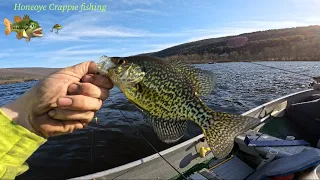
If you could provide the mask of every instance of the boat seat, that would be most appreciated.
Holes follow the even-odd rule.
[[[277,159],[273,161],[269,162],[259,169],[255,170],[242,161],[236,156],[232,156],[232,157],[214,166],[209,169],[203,169],[199,172],[193,174],[188,177],[189,180],[204,180],[208,179],[219,180],[232,180],[236,179],[240,180],[244,179],[249,180],[264,179],[268,179],[269,177],[273,177],[289,175],[298,172],[305,170],[311,167],[316,166],[320,164],[320,150],[313,148],[311,149],[305,149],[301,152],[293,155]]]
[[[261,156],[265,156],[270,152],[277,152],[276,156],[274,158],[276,159],[297,154],[301,152],[305,149],[310,149],[313,147],[303,146],[291,146],[271,147],[267,147],[269,146],[262,147],[248,146],[246,140],[247,136],[248,137],[257,141],[279,141],[284,140],[279,138],[278,138],[252,130],[250,130],[245,133],[238,136],[235,140],[235,141],[241,151],[245,152],[253,156],[261,158]]]
[[[305,149],[300,153],[290,156],[285,157],[272,161],[268,163],[260,169],[258,170],[247,178],[249,180],[263,179],[268,177],[277,176],[281,176],[295,173],[317,165],[320,164],[320,151],[316,149]]]

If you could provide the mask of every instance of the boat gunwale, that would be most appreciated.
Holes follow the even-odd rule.
[[[268,106],[281,100],[284,100],[289,98],[290,97],[300,94],[306,93],[312,91],[317,91],[313,89],[307,89],[305,90],[289,94],[278,98],[271,101],[265,103],[256,107],[245,112],[240,115],[245,116],[246,116],[262,108],[264,108]]]
[[[161,156],[157,153],[151,155],[140,159],[123,165],[110,169],[94,173],[87,175],[72,178],[69,180],[78,179],[88,179],[100,177],[123,171],[124,170],[128,169],[130,171],[129,169],[132,168],[136,167],[142,164],[152,160],[160,157]],[[204,137],[204,134],[200,134],[200,135],[176,145],[164,150],[160,152],[159,153],[163,156],[183,147],[190,144],[195,142]]]

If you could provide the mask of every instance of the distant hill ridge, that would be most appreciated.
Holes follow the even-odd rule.
[[[166,57],[183,58],[191,63],[195,63],[205,61],[220,61],[224,60],[228,61],[259,60],[320,60],[320,26],[316,25],[311,26],[280,29],[275,29],[242,34],[233,36],[206,39],[187,43],[175,46],[157,52],[147,53],[145,54],[158,57]],[[246,41],[245,44],[241,44],[241,40]],[[235,45],[230,47],[230,43]],[[237,45],[238,42],[242,45]]]

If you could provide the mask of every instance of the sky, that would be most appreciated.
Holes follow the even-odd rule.
[[[263,30],[295,27],[299,26],[320,25],[320,0],[225,0],[221,1],[217,0],[94,0],[88,1],[72,0],[0,0],[0,18],[6,18],[13,22],[13,17],[27,15],[42,26],[44,36],[40,38],[32,38],[30,42],[26,42],[25,39],[17,40],[15,31],[6,36],[3,30],[0,34],[0,68],[21,67],[66,67],[90,60],[97,61],[102,55],[113,56],[128,56],[142,53],[158,51],[176,45],[188,42],[209,38],[219,37]],[[82,3],[106,6],[105,12],[97,10],[86,10],[79,13]],[[17,10],[19,3],[20,7],[30,5],[47,6],[46,10],[38,12],[34,10]],[[78,6],[78,10],[63,12],[59,10],[54,10],[55,5],[71,5]],[[50,31],[55,24],[59,24],[63,27],[58,34]]]

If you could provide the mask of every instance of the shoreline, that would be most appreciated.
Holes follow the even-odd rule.
[[[222,63],[239,62],[250,62],[248,63],[253,62],[320,62],[320,60],[212,60],[210,61],[194,62],[190,61],[186,61],[186,63],[195,64],[210,64],[211,61],[212,65],[214,63]]]
[[[186,63],[191,64],[209,64],[224,63],[241,62],[249,62],[247,63],[254,62],[292,62],[315,62],[319,61],[320,63],[320,60],[249,60],[251,61],[247,60],[209,60],[205,61],[195,62],[189,61],[185,61]],[[41,77],[31,77],[27,78],[21,77],[22,78],[17,77],[13,79],[1,80],[0,81],[0,85],[5,85],[10,84],[21,83],[31,81],[39,80],[45,77],[43,76]]]
[[[20,68],[0,68],[0,85],[11,84],[20,83],[25,82],[38,80],[43,78],[49,75],[50,74],[55,72],[61,68],[50,68],[32,67],[28,67],[22,68],[24,67]]]
[[[36,78],[32,78],[30,79],[21,79],[7,80],[0,80],[0,85],[4,85],[13,84],[26,82],[38,80],[40,79]]]

